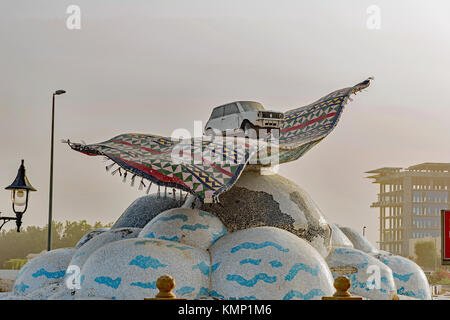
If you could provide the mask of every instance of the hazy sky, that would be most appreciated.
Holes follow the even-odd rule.
[[[272,109],[284,111],[310,103],[334,90],[353,85],[369,76],[376,76],[371,86],[348,105],[337,127],[328,137],[299,160],[281,166],[281,173],[307,190],[329,220],[361,230],[366,224],[368,239],[374,243],[378,240],[378,211],[368,207],[376,198],[377,186],[364,179],[366,170],[387,166],[403,167],[423,162],[450,162],[450,103],[447,98],[450,82],[450,1],[397,0],[393,1],[336,0],[304,1],[233,0],[85,1],[71,0],[0,1],[0,186],[8,186],[15,177],[21,158],[25,159],[28,177],[38,191],[31,195],[30,206],[24,218],[24,226],[47,224],[50,149],[51,93],[57,89],[66,89],[68,94],[57,97],[55,140],[54,220],[115,221],[132,201],[144,193],[107,174],[101,157],[91,158],[73,151],[58,140],[69,138],[73,141],[100,142],[119,134],[129,132],[168,135],[177,127],[192,130],[194,120],[207,120],[212,107],[234,100],[255,100]],[[81,30],[70,30],[66,27],[67,7],[73,3],[81,8]],[[377,5],[381,10],[380,30],[367,29],[367,7]],[[10,193],[5,190],[0,192],[0,210],[3,215],[11,215]]]

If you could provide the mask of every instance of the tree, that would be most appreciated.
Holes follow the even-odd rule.
[[[438,260],[438,255],[436,250],[435,243],[432,241],[421,241],[415,243],[415,247],[414,248],[416,257],[417,255],[416,263],[418,264],[424,268],[429,269],[435,269],[437,258]]]
[[[5,230],[0,233],[0,268],[11,267],[11,264],[5,265],[10,259],[25,259],[28,254],[33,253],[39,253],[46,249],[47,245],[48,224],[44,227],[29,226],[18,234],[14,228],[6,232]],[[103,226],[101,222],[96,222],[93,226],[89,225],[85,220],[74,222],[67,221],[63,224],[62,222],[52,222],[52,249],[70,247],[74,247],[81,237],[85,234],[94,229],[106,227],[110,227],[112,223]]]

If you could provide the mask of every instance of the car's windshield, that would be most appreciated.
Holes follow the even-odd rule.
[[[259,103],[250,101],[241,101],[240,103],[244,111],[253,111],[258,110],[260,111],[265,110],[263,106]]]

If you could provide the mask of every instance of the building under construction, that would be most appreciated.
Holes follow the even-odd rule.
[[[408,257],[414,248],[410,248],[410,239],[427,238],[440,238],[441,229],[440,224],[440,210],[449,208],[450,176],[450,163],[425,163],[412,166],[405,169],[397,167],[386,167],[365,172],[373,175],[366,178],[374,179],[373,183],[379,184],[378,200],[370,205],[374,208],[379,208],[379,230],[380,234],[379,249]]]

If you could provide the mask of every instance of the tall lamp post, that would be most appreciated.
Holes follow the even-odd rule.
[[[365,226],[363,226],[363,235],[365,238],[365,231],[367,227]]]
[[[52,205],[53,183],[53,168],[54,146],[54,123],[55,101],[55,96],[63,94],[67,92],[63,90],[58,90],[53,93],[52,98],[52,113],[51,136],[51,144],[50,167],[50,175],[49,198],[49,205],[48,228],[48,237],[47,250],[50,251],[51,249],[51,244],[52,222]]]
[[[11,221],[16,220],[17,232],[20,232],[20,228],[22,223],[22,217],[26,210],[27,210],[29,197],[29,192],[36,191],[36,189],[29,182],[25,172],[24,161],[25,160],[21,160],[21,165],[19,168],[18,173],[13,183],[5,188],[7,190],[11,190],[12,209],[15,214],[15,217],[0,217],[0,221],[3,221],[0,225],[0,230],[7,222]],[[18,209],[23,206],[22,210]]]

